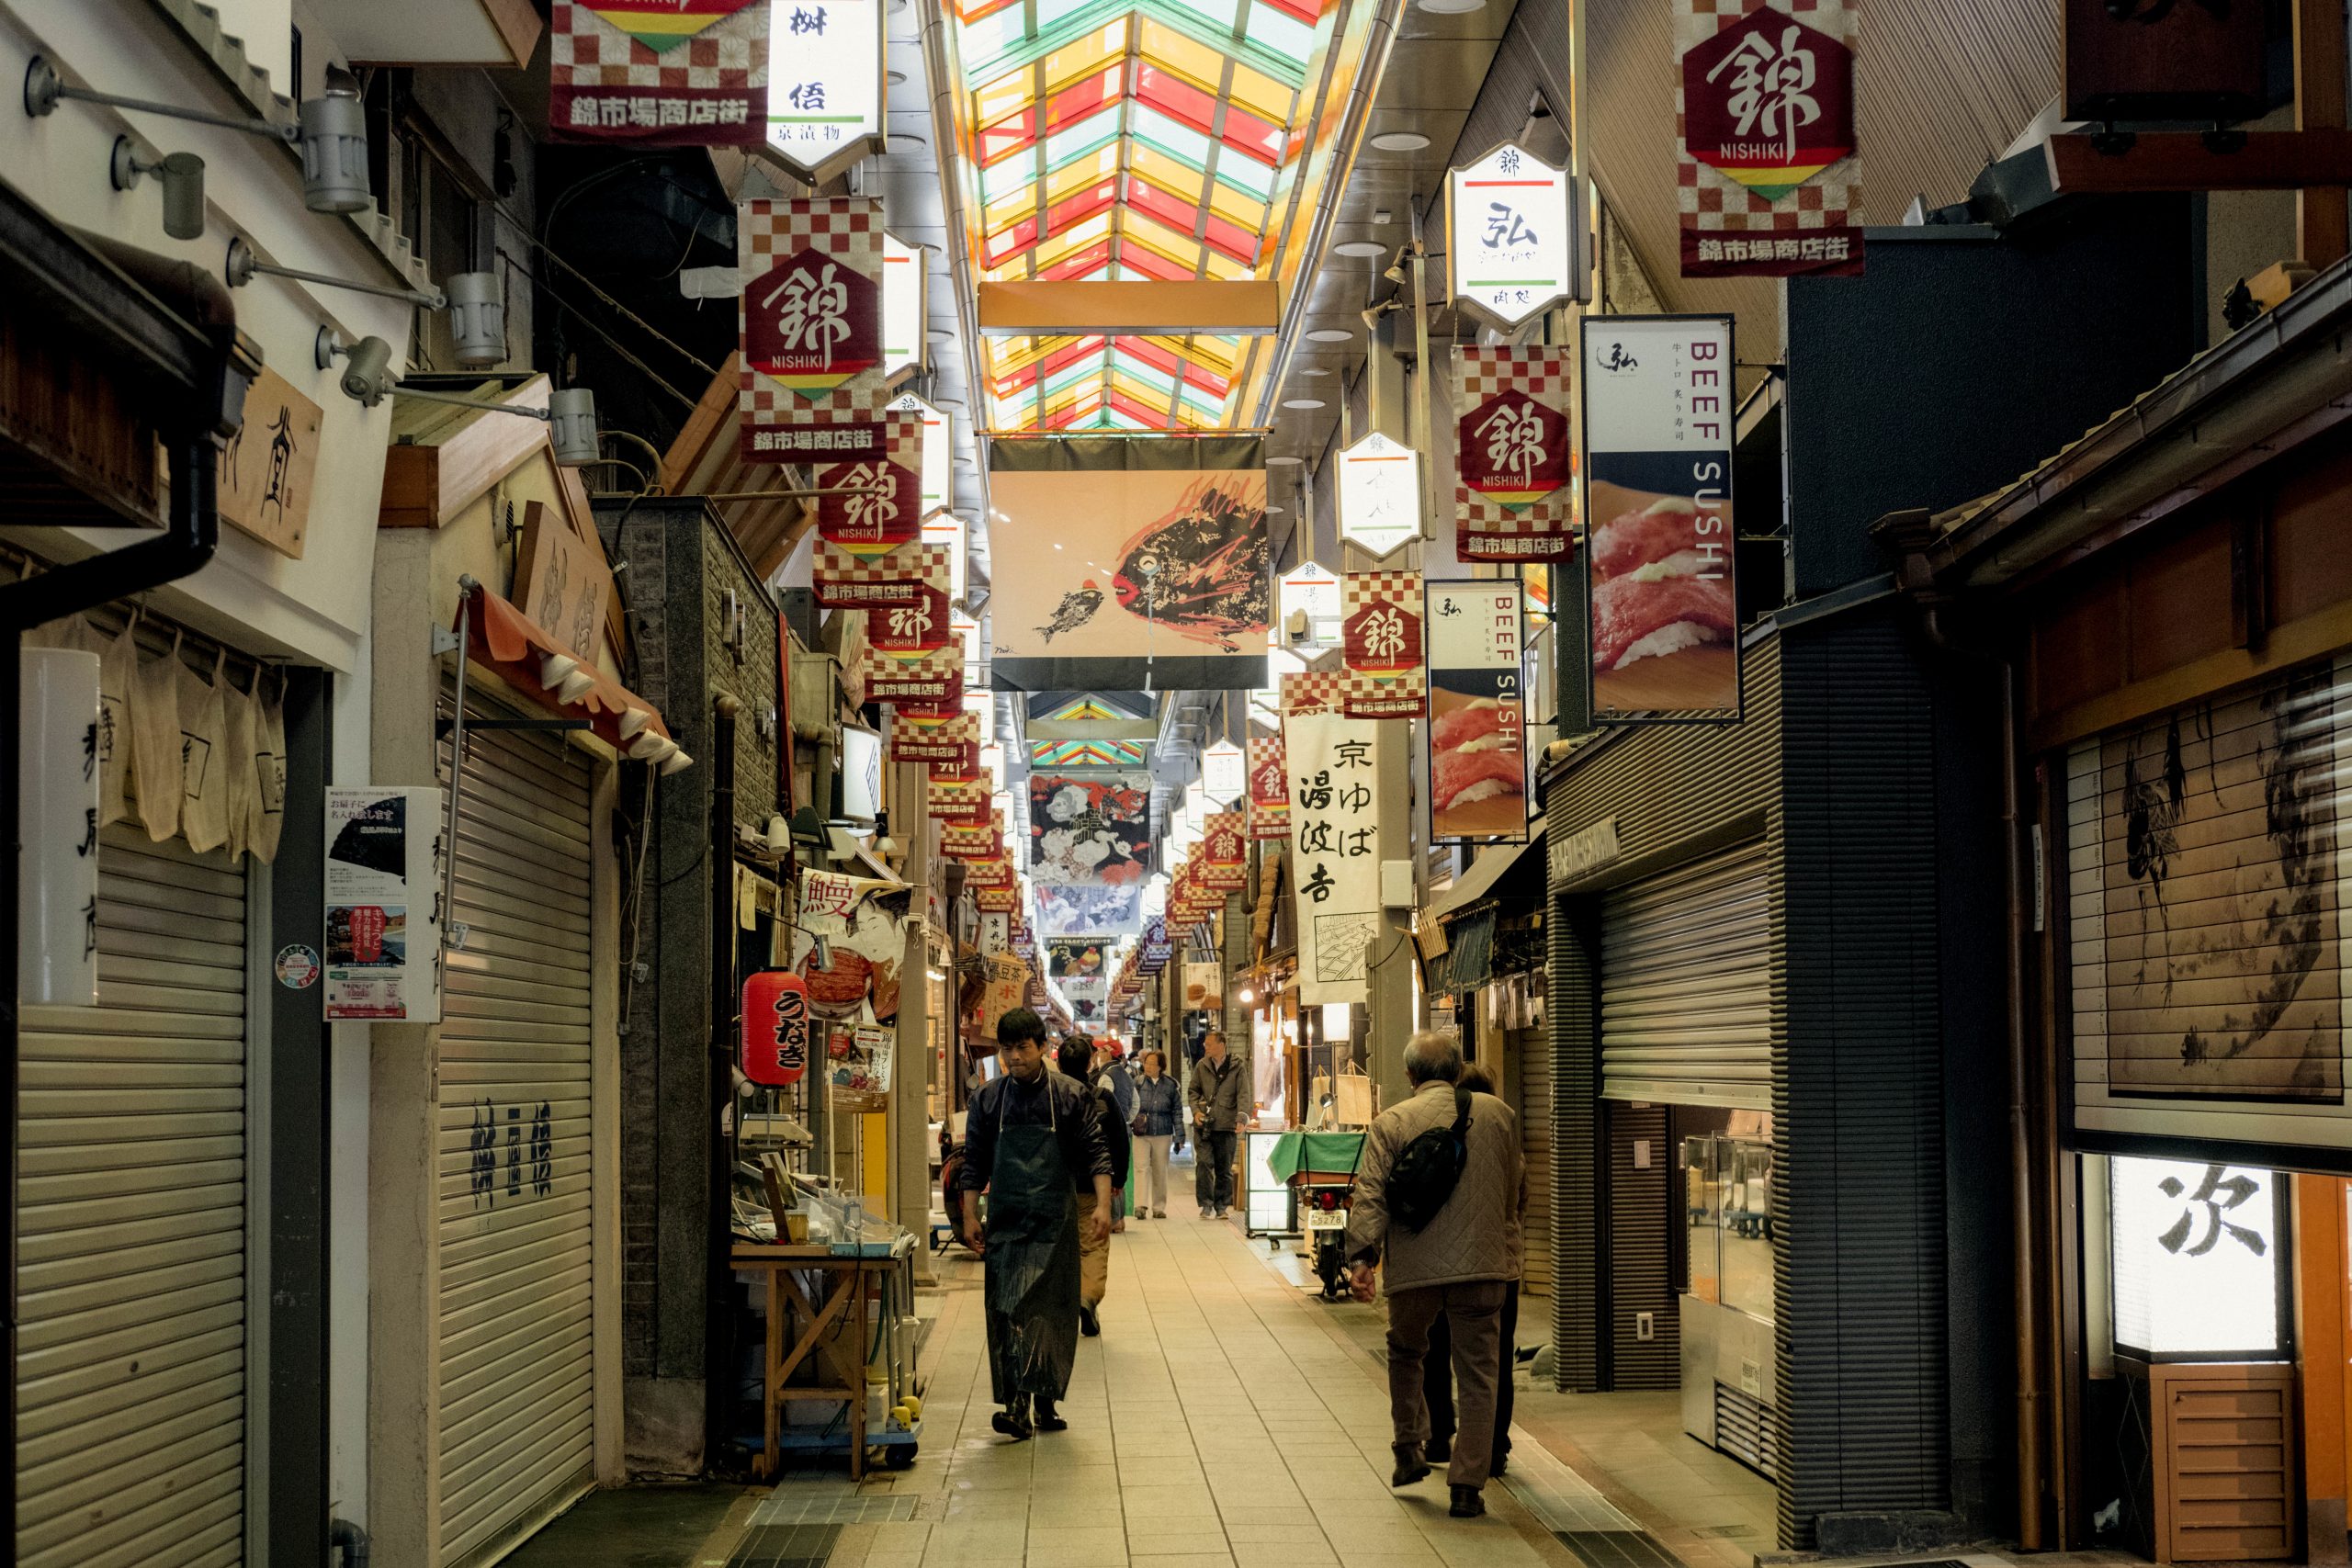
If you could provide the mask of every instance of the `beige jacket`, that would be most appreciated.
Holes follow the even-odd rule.
[[[1453,1085],[1435,1080],[1376,1117],[1367,1133],[1355,1184],[1346,1246],[1350,1259],[1384,1258],[1386,1292],[1467,1281],[1519,1279],[1521,1271],[1521,1224],[1527,1192],[1517,1115],[1492,1095],[1473,1094],[1466,1166],[1447,1204],[1428,1226],[1417,1233],[1391,1224],[1385,1199],[1388,1170],[1405,1145],[1424,1131],[1450,1127],[1455,1114]]]

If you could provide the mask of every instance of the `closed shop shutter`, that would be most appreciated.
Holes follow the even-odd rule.
[[[1541,1028],[1514,1031],[1510,1043],[1511,1056],[1520,1064],[1520,1115],[1528,1198],[1523,1234],[1522,1290],[1527,1293],[1548,1296],[1553,1287],[1551,1227],[1553,1081],[1550,1031]],[[1539,990],[1544,979],[1540,973],[1531,978]]]
[[[1764,840],[1756,840],[1610,892],[1605,898],[1601,961],[1601,1040],[1605,1099],[1769,1110],[1773,1020],[1769,863]]]
[[[27,1567],[235,1563],[243,1560],[245,1393],[246,886],[241,863],[109,827],[99,842],[97,1009],[27,1008],[21,1038],[19,1443],[17,1562]]]
[[[440,1534],[443,1563],[458,1568],[495,1560],[591,1485],[594,1471],[592,1320],[590,772],[584,761],[558,739],[532,731],[469,729],[460,805],[454,912],[465,940],[448,957],[440,1056]]]

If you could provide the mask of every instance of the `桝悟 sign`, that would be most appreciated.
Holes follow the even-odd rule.
[[[812,186],[821,185],[848,165],[884,149],[885,42],[883,0],[768,0],[774,79],[766,114],[765,139],[771,151]],[[694,4],[698,0],[659,0],[663,5]]]

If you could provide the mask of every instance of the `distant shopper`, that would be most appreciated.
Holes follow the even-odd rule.
[[[1136,1193],[1137,1217],[1166,1219],[1170,1151],[1182,1134],[1182,1098],[1175,1080],[1167,1075],[1165,1054],[1156,1049],[1144,1053],[1141,1077],[1136,1083],[1136,1107],[1132,1125],[1138,1154]]]
[[[1202,1059],[1194,1064],[1187,1092],[1195,1135],[1198,1196],[1204,1216],[1212,1220],[1224,1217],[1233,1198],[1236,1130],[1242,1117],[1243,1071],[1239,1064],[1227,1055],[1223,1034],[1213,1031],[1205,1036]]]
[[[1002,1408],[991,1420],[996,1430],[1018,1441],[1068,1426],[1057,1412],[1074,1364],[1080,1324],[1081,1224],[1073,1190],[1091,1188],[1091,1216],[1083,1230],[1097,1247],[1107,1247],[1113,1167],[1100,1122],[1082,1083],[1046,1069],[1044,1021],[1033,1010],[1019,1007],[1001,1015],[997,1030],[1001,1074],[974,1093],[967,1109],[965,1156],[960,1174],[965,1233],[978,1239],[985,1258],[985,1318],[994,1398]],[[978,1199],[983,1189],[989,1196],[986,1230],[982,1229]]]
[[[1106,1293],[1111,1224],[1114,1219],[1131,1176],[1131,1138],[1109,1089],[1087,1087],[1088,1107],[1110,1159],[1112,1192],[1099,1201],[1091,1185],[1074,1182],[1080,1229],[1080,1286],[1079,1314],[1081,1333],[1090,1337],[1100,1335],[1098,1309]],[[1080,1034],[1064,1041],[1057,1062],[1062,1074],[1081,1085],[1093,1057],[1092,1044]]]
[[[1092,1042],[1093,1051],[1089,1081],[1093,1087],[1108,1091],[1115,1100],[1117,1127],[1131,1133],[1136,1106],[1134,1079],[1116,1040],[1107,1037]],[[1132,1185],[1122,1183],[1119,1209],[1114,1219],[1114,1232],[1123,1232],[1134,1192]]]
[[[1448,1470],[1453,1516],[1471,1518],[1486,1512],[1481,1493],[1489,1472],[1502,1351],[1500,1320],[1510,1280],[1517,1277],[1522,1162],[1516,1116],[1498,1099],[1459,1089],[1464,1059],[1451,1032],[1424,1031],[1414,1033],[1403,1055],[1413,1094],[1373,1121],[1362,1150],[1346,1241],[1357,1299],[1373,1300],[1376,1268],[1385,1265],[1388,1318],[1387,1349],[1396,1487],[1410,1485],[1430,1473],[1424,1448],[1430,1436],[1422,1372],[1432,1326],[1442,1313],[1449,1318],[1459,1418]]]
[[[1430,1436],[1423,1450],[1423,1458],[1433,1464],[1449,1459],[1456,1425],[1451,1362],[1452,1338],[1450,1317],[1442,1314],[1432,1326],[1425,1362],[1425,1398],[1430,1415]],[[1522,1256],[1515,1247],[1512,1277],[1508,1282],[1499,1331],[1501,1354],[1490,1476],[1505,1474],[1515,1401],[1516,1330]],[[1476,1094],[1496,1094],[1494,1081],[1479,1063],[1464,1063],[1458,1085]],[[1523,1169],[1517,1206],[1521,1227],[1514,1231],[1514,1241],[1523,1244],[1526,1193]]]

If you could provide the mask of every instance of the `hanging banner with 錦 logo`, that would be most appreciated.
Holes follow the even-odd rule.
[[[968,825],[985,828],[989,820],[989,797],[986,780],[926,780],[926,807],[929,817],[946,824]]]
[[[871,560],[920,540],[922,511],[921,502],[923,430],[919,417],[890,412],[880,416],[884,428],[884,455],[814,466],[818,536],[859,560]]]
[[[1340,712],[1344,672],[1343,669],[1322,669],[1283,673],[1280,681],[1280,712],[1285,721],[1293,715],[1323,712]]]
[[[1258,840],[1288,839],[1289,797],[1283,738],[1279,735],[1272,737],[1253,737],[1249,743],[1248,814],[1250,839]]]
[[[1421,578],[1418,572],[1350,573],[1342,579],[1342,707],[1348,716],[1357,718],[1406,718],[1420,716],[1426,703]]]
[[[1586,557],[1593,718],[1602,722],[1737,718],[1741,696],[1733,525],[1734,324],[1730,317],[1609,317],[1583,319],[1585,457],[1589,529]]]
[[[1718,0],[1673,0],[1677,41],[1681,274],[1686,276],[1860,276],[1864,262],[1853,81],[1858,6],[1850,0],[1765,0],[1747,6],[1718,4]]]
[[[1430,722],[1426,733],[1433,842],[1524,842],[1527,828],[1524,675],[1524,593],[1516,577],[1428,584]]]
[[[1153,918],[1145,930],[1139,953],[1138,971],[1145,976],[1158,975],[1163,969],[1172,954],[1172,944],[1169,934],[1168,922],[1164,917]]]
[[[1205,886],[1214,892],[1227,893],[1245,891],[1247,885],[1246,846],[1248,842],[1244,812],[1233,811],[1209,814],[1204,831],[1202,876]]]
[[[970,714],[962,714],[933,727],[922,727],[906,721],[904,715],[895,716],[891,727],[891,760],[895,762],[961,762],[978,751],[977,722]]]
[[[878,703],[934,707],[959,712],[965,694],[965,669],[955,649],[942,649],[907,660],[875,650],[869,646],[865,666],[867,699]]]
[[[857,160],[884,151],[885,47],[884,0],[773,0],[774,86],[765,129],[766,147],[809,186],[820,186]]]
[[[645,146],[758,145],[766,130],[771,0],[554,0],[551,16],[549,133],[552,139]]]
[[[1017,886],[978,887],[973,894],[978,909],[983,913],[1011,914],[1020,908],[1020,892]],[[1016,937],[1016,951],[1020,948]]]
[[[1013,886],[1016,882],[1016,873],[1009,859],[1002,854],[1001,840],[992,854],[971,857],[967,862],[967,886],[976,888]]]
[[[1001,855],[1001,839],[989,822],[970,823],[943,818],[941,852],[958,859],[976,861]]]
[[[910,601],[866,607],[867,637],[872,650],[886,661],[912,661],[947,650],[953,642],[945,593],[934,581],[926,581],[917,584]],[[899,704],[903,709],[919,705],[910,701]],[[951,705],[933,704],[933,708]]]
[[[882,204],[870,197],[752,200],[738,205],[738,266],[744,284],[740,304],[740,382],[741,456],[746,462],[781,464],[884,460],[889,456],[882,408],[888,393],[882,378]]]
[[[1457,413],[1456,554],[1464,561],[1564,561],[1575,554],[1576,462],[1571,410],[1574,350],[1565,347],[1463,347],[1454,349],[1454,408]]]
[[[1308,1005],[1368,1001],[1369,972],[1376,943],[1390,939],[1380,904],[1377,781],[1382,747],[1400,743],[1393,728],[1325,713],[1295,715],[1285,722],[1286,754],[1290,769],[1293,835],[1292,882],[1296,917],[1301,1000]]]

